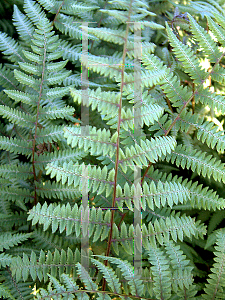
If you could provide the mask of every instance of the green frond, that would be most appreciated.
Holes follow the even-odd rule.
[[[148,166],[148,161],[153,162],[154,162],[158,161],[161,156],[166,155],[166,153],[171,153],[171,152],[176,146],[176,142],[174,138],[172,137],[158,137],[154,138],[151,138],[151,140],[140,140],[140,145],[136,144],[134,145],[136,146],[126,147],[126,155],[121,149],[119,158],[120,160],[120,165],[124,172],[126,172],[128,165],[131,169],[133,165],[134,164]]]
[[[77,270],[79,277],[83,283],[84,283],[88,290],[97,290],[97,284],[93,282],[92,278],[90,276],[84,267],[79,263],[77,263],[77,269],[79,270]]]
[[[55,289],[51,289],[53,288],[49,285],[48,287],[48,291],[42,288],[40,288],[40,292],[36,294],[36,299],[42,299],[46,297],[51,297],[58,293],[63,296],[64,292],[67,299],[74,299],[72,292],[76,293],[76,295],[79,300],[82,299],[88,299],[88,297],[86,293],[82,291],[83,292],[79,293],[79,288],[75,281],[70,278],[67,274],[62,274],[61,277],[63,282],[66,286],[68,288],[66,288],[60,284],[58,280],[54,277],[49,274],[48,276],[49,276],[51,282],[55,287]],[[69,290],[70,298],[67,297],[68,296],[68,292],[67,289]]]
[[[188,17],[190,21],[191,29],[192,32],[195,38],[199,43],[203,50],[209,58],[211,62],[215,63],[221,56],[222,55],[222,51],[221,53],[216,45],[216,44],[210,36],[193,18],[189,13],[188,16]]]
[[[186,45],[179,41],[175,35],[166,23],[166,27],[169,40],[173,48],[173,50],[179,60],[180,61],[181,61],[184,68],[184,71],[189,74],[196,84],[201,84],[204,79],[206,78],[207,74],[204,70],[202,70],[197,59],[196,58],[193,51]]]
[[[40,82],[32,76],[28,75],[25,74],[25,73],[18,70],[14,70],[14,75],[17,80],[21,83],[28,86],[33,88],[34,90],[38,91],[38,88],[40,84]]]
[[[64,136],[67,140],[67,144],[72,146],[71,147],[73,148],[78,147],[79,149],[83,149],[85,152],[90,150],[91,155],[101,155],[101,154],[105,155],[107,154],[111,156],[114,154],[115,150],[115,143],[111,142],[111,134],[109,130],[103,129],[104,130],[98,129],[98,130],[94,127],[89,126],[88,131],[89,135],[83,134],[82,136],[82,128],[73,126],[74,127],[65,127],[64,130]]]
[[[106,266],[101,262],[93,258],[91,258],[91,260],[103,274],[105,279],[106,279],[108,285],[113,293],[121,294],[121,288],[118,277],[117,277],[115,272],[109,267]]]
[[[38,164],[38,167],[42,167],[45,168],[45,166],[49,163],[59,162],[60,163],[68,162],[73,161],[71,162],[76,162],[87,155],[84,151],[85,150],[79,150],[73,151],[70,149],[66,149],[68,150],[61,150],[49,153],[42,153],[42,155],[36,155],[35,159],[35,163]]]
[[[70,80],[66,81],[71,73],[71,71],[67,71],[63,70],[64,71],[60,71],[56,73],[50,74],[47,76],[47,80],[50,85],[59,84],[63,83],[65,86],[70,86],[73,84],[69,81]]]
[[[0,284],[0,296],[9,299],[16,300],[12,295],[10,292],[11,291],[2,284]]]
[[[31,0],[24,0],[24,10],[29,18],[32,22],[32,23],[36,25],[44,19],[46,18],[45,14],[41,8],[39,4]]]
[[[71,87],[58,87],[54,88],[50,88],[46,94],[47,97],[51,100],[58,98],[60,98],[66,95],[67,93],[68,95],[69,89]]]
[[[35,96],[27,93],[15,90],[4,90],[4,91],[9,97],[17,102],[21,102],[25,104],[31,105],[32,107],[36,107],[37,103]]]
[[[223,115],[225,112],[225,97],[222,95],[211,92],[208,90],[201,87],[197,92],[195,98],[196,101],[200,101],[202,104],[207,105],[213,109],[215,109],[215,107],[218,111],[222,110],[221,111]]]
[[[62,4],[58,1],[54,0],[50,1],[46,0],[38,0],[38,3],[42,6],[47,10],[52,13],[56,14],[59,8],[60,8],[60,4]],[[63,7],[65,5],[64,3]]]
[[[175,162],[178,167],[180,166],[184,169],[185,168],[191,168],[192,172],[196,171],[201,176],[210,178],[212,176],[215,180],[221,182],[219,181],[225,182],[225,174],[223,165],[221,162],[211,155],[207,155],[207,154],[201,151],[194,150],[194,151],[187,153],[185,148],[181,145],[178,145],[176,149],[172,153],[167,155],[166,159],[167,161],[171,161],[173,163]]]
[[[15,212],[13,213],[12,211],[8,212],[4,212],[4,214],[1,214],[0,221],[0,222],[2,226],[7,224],[7,230],[12,229],[13,226],[24,225],[27,223],[27,209],[26,207],[25,212],[20,211],[20,213]],[[24,203],[23,206],[25,206]]]
[[[81,193],[80,193],[79,189],[72,186],[66,186],[62,184],[57,182],[46,181],[41,184],[37,184],[37,187],[36,187],[38,195],[39,195],[44,198],[44,197],[48,198],[52,198],[59,199],[57,198],[64,199],[66,198],[71,199],[76,199],[81,197]]]
[[[8,56],[8,59],[12,61],[12,62],[23,61],[24,63],[24,58],[22,52],[22,47],[12,38],[7,35],[7,34],[0,32],[0,50],[3,54]]]
[[[206,242],[205,245],[204,249],[207,249],[213,246],[216,242],[218,233],[221,231],[221,227],[220,229],[215,230],[211,233],[208,234],[208,237]],[[218,224],[216,224],[214,225],[218,225],[221,220],[221,218],[220,220],[221,214],[218,214],[215,213],[213,217],[214,217],[214,223],[216,223],[215,221],[215,217],[218,215],[218,222],[219,220]],[[224,217],[223,218],[224,220]]]
[[[107,9],[100,9],[99,11],[104,14],[106,14],[113,17],[119,21],[120,21],[121,24],[126,22],[128,19],[128,12],[126,11],[121,11],[110,9],[111,10]]]
[[[219,128],[212,122],[206,121],[205,122],[203,118],[199,119],[196,115],[192,115],[191,111],[190,113],[185,113],[181,115],[179,120],[178,123],[181,130],[187,132],[191,129],[191,127],[196,129],[196,135],[197,139],[203,143],[206,143],[209,147],[213,149],[216,148],[217,151],[224,152],[225,148],[225,136],[224,136],[222,131],[219,131]]]
[[[121,45],[125,44],[124,43],[124,39],[125,31],[120,29],[116,30],[108,28],[89,28],[88,26],[88,33],[90,33],[102,40],[105,41]]]
[[[51,125],[50,126],[40,129],[41,128],[37,128],[37,143],[40,144],[44,142],[46,143],[51,142],[56,142],[65,140],[66,141],[63,136],[64,134],[64,128],[63,126]]]
[[[14,246],[17,245],[19,244],[17,243],[22,243],[22,242],[27,240],[31,235],[31,233],[20,233],[12,235],[9,231],[9,233],[5,232],[6,233],[1,233],[0,238],[0,251],[3,251],[3,249],[9,249]]]
[[[52,230],[53,234],[59,227],[60,233],[65,230],[68,237],[72,232],[76,232],[77,237],[79,237],[81,228],[81,215],[82,207],[78,207],[76,203],[72,209],[68,202],[67,205],[57,206],[51,205],[47,207],[46,201],[42,208],[38,202],[37,206],[29,212],[28,220],[32,220],[32,224],[35,225],[38,221],[40,224],[44,224],[44,232],[52,223]],[[101,239],[105,239],[109,230],[108,225],[110,221],[109,216],[109,211],[103,213],[101,209],[96,210],[93,206],[90,211],[89,234],[90,238],[95,232],[95,234],[93,238],[97,240],[100,236],[103,230],[104,233]],[[96,215],[99,220],[99,224],[96,224],[95,219],[96,221]],[[59,214],[60,211],[61,217]],[[55,215],[55,218],[52,216]],[[96,235],[97,232],[98,238]]]
[[[171,242],[165,243],[165,248],[166,252],[170,259],[170,262],[172,266],[172,276],[173,280],[172,281],[172,288],[177,294],[178,290],[184,290],[184,294],[187,288],[188,289],[189,289],[193,282],[193,276],[191,270],[192,272],[193,267],[189,265],[189,260],[185,259],[186,257],[180,249],[179,245],[176,246],[173,242],[169,241]]]
[[[1,188],[0,192],[1,198],[9,201],[13,201],[24,210],[27,211],[27,209],[24,203],[24,200],[28,201],[33,202],[34,195],[33,194],[30,190],[26,189],[22,189],[11,187],[4,187],[6,188]]]
[[[220,26],[224,29],[225,29],[225,19],[223,14],[224,14],[223,10],[221,11],[215,11],[213,14],[213,18],[215,18],[215,19]]]
[[[58,249],[60,252],[64,247],[64,249],[69,245],[67,244],[64,237],[57,235],[47,231],[45,232],[44,232],[40,229],[36,229],[38,230],[33,231],[32,235],[32,239],[35,244],[37,248],[42,249],[44,248],[51,251],[54,251],[54,249]]]
[[[118,198],[117,196],[118,206],[122,206],[122,201],[124,201],[129,209],[133,211],[133,206],[130,199],[133,199],[134,205],[138,210],[140,205],[145,212],[147,202],[149,208],[153,210],[157,207],[159,208],[163,206],[168,205],[172,208],[174,204],[178,204],[178,202],[183,203],[187,202],[190,197],[190,191],[180,183],[172,182],[174,183],[164,182],[159,181],[156,186],[153,180],[150,185],[144,182],[142,188],[139,184],[138,186],[132,185],[130,188],[127,182],[124,187],[124,196]]]
[[[212,215],[209,222],[208,231],[207,229],[208,234],[209,234],[215,230],[218,225],[219,224],[223,221],[225,214],[224,215],[224,210],[219,210],[212,214]]]
[[[203,186],[201,183],[199,186],[197,182],[192,183],[191,181],[185,186],[190,189],[191,203],[192,207],[197,207],[198,209],[202,209],[201,208],[210,210],[211,209],[215,210],[224,208],[225,204],[225,199],[219,197],[219,195],[213,190],[209,190],[209,188],[207,187],[202,188]]]
[[[122,119],[121,125],[127,132],[128,128],[128,127],[132,129],[134,128],[138,128],[138,126],[143,126],[144,124],[148,126],[156,121],[161,117],[163,112],[163,108],[156,104],[151,104],[153,105],[144,105],[139,108],[135,108],[135,116],[133,109],[126,109],[128,110],[122,109],[121,115]]]
[[[211,272],[208,279],[207,280],[208,282],[204,290],[206,294],[203,294],[203,299],[219,299],[223,298],[224,292],[224,284],[225,276],[224,265],[225,245],[225,237],[224,230],[221,230],[217,235],[217,239],[215,249],[217,250],[214,253],[216,257],[214,258],[215,262],[212,268],[211,267]]]
[[[206,16],[208,22],[209,28],[212,32],[216,38],[222,45],[223,47],[225,44],[225,39],[224,37],[225,31],[222,27],[217,24],[208,16]]]
[[[63,51],[63,59],[68,59],[73,62],[76,63],[80,60],[81,54],[81,46],[80,44],[71,46],[71,45],[68,41],[62,40],[60,40],[59,50]],[[80,74],[79,75],[80,77]]]
[[[165,66],[163,66],[162,62],[156,57],[154,55],[150,55],[146,56],[144,55],[142,59],[144,65],[146,65],[146,69],[150,69],[153,72],[152,75],[154,77],[156,76],[155,72],[157,72],[159,77],[154,78],[154,83],[155,85],[159,83],[163,91],[173,104],[175,107],[183,106],[185,103],[190,97],[192,93],[191,92],[187,87],[183,87],[180,83],[177,76],[172,73],[170,69]],[[158,82],[155,80],[158,79]]]
[[[50,251],[46,254],[42,249],[38,258],[33,250],[30,257],[24,253],[22,259],[20,256],[14,257],[10,266],[11,271],[13,277],[15,274],[16,281],[20,281],[22,278],[24,282],[27,280],[29,275],[31,276],[33,281],[39,280],[40,281],[44,280],[45,282],[49,279],[47,273],[48,273],[55,277],[55,276],[60,275],[66,271],[68,273],[73,272],[75,278],[77,273],[75,267],[75,262],[80,261],[80,253],[78,250],[74,252],[68,247],[66,251],[62,249],[60,253],[56,248],[53,255]]]
[[[202,236],[206,233],[206,229],[199,221],[195,222],[193,219],[188,216],[183,215],[179,217],[179,212],[178,214],[167,218],[164,220],[162,219],[156,220],[153,225],[150,221],[148,227],[144,224],[142,228],[142,232],[143,244],[144,248],[148,250],[150,246],[151,247],[156,247],[156,239],[162,246],[165,241],[168,242],[171,235],[173,241],[176,242],[178,238],[182,242],[184,235],[190,238],[191,235],[204,237]]]
[[[114,61],[113,57],[102,57],[94,55],[89,53],[88,56],[88,61],[86,62],[85,60],[82,62],[84,66],[88,68],[94,72],[109,78],[109,79],[120,78],[121,74],[121,67],[122,61],[117,60],[115,63],[115,59]],[[83,52],[82,54],[88,54],[84,52]]]
[[[150,209],[154,210],[154,205],[157,207],[165,206],[166,202],[172,209],[173,203],[177,204],[178,202],[183,203],[185,203],[189,198],[190,200],[190,194],[187,188],[186,188],[182,185],[178,183],[172,183],[167,182],[163,183],[159,181],[156,186],[153,180],[149,186],[146,182],[144,182],[143,189],[143,196],[142,205],[146,200]],[[145,205],[143,205],[144,209]]]
[[[19,165],[14,164],[10,164],[0,165],[0,176],[4,178],[14,178],[27,179],[32,177],[33,175],[30,164],[22,163],[24,164],[17,164]]]
[[[30,142],[19,140],[16,138],[10,138],[2,136],[0,136],[0,149],[6,150],[10,152],[15,153],[27,155],[31,155],[32,149],[32,143]]]
[[[223,85],[225,82],[225,73],[224,68],[218,65],[217,65],[212,73],[211,77],[213,80],[218,82],[219,83]]]
[[[143,284],[141,279],[140,278],[141,276],[137,274],[137,272],[135,269],[133,272],[133,267],[128,261],[119,259],[120,258],[101,256],[103,255],[95,255],[98,257],[107,260],[113,264],[116,264],[119,269],[121,270],[122,274],[127,281],[128,285],[129,285],[131,294],[134,295],[142,295],[143,288]]]
[[[225,19],[222,4],[215,0],[189,2],[189,6],[168,1],[151,2],[144,0],[81,0],[7,0],[0,3],[0,54],[2,61],[0,68],[0,250],[0,298],[9,299],[95,299],[99,300],[122,299],[152,299],[185,300],[224,298],[224,236],[223,225],[225,201],[224,188],[225,179],[224,158],[225,147],[223,126],[225,109],[223,87],[225,83],[224,52]],[[85,238],[89,243],[85,258],[79,250]],[[214,264],[206,259],[217,242]],[[204,279],[211,266],[208,283],[204,286]],[[84,50],[84,40],[88,41],[88,51]],[[13,13],[13,21],[6,16]],[[83,266],[83,257],[89,266]]]
[[[97,5],[86,5],[81,3],[75,2],[77,3],[72,2],[70,5],[70,3],[63,6],[62,11],[64,13],[66,13],[70,15],[77,15],[79,13],[86,13],[86,12],[99,9],[99,6]]]
[[[11,88],[15,89],[17,88],[18,82],[14,77],[10,69],[7,68],[1,64],[0,65],[0,85],[4,88]]]
[[[155,294],[157,298],[166,299],[170,299],[171,293],[171,289],[172,275],[170,270],[169,269],[169,263],[163,251],[158,248],[150,248],[147,252],[149,262],[153,265],[151,269],[152,271],[154,281],[153,285],[153,289]]]
[[[74,108],[70,106],[66,106],[68,107],[61,107],[63,108],[55,107],[48,107],[40,108],[39,113],[40,111],[40,118],[43,119],[53,120],[59,118],[61,118],[70,119],[70,118],[74,113]]]
[[[4,116],[6,118],[11,122],[19,125],[20,126],[28,128],[33,128],[35,120],[35,118],[26,113],[23,112],[16,109],[11,108],[1,105],[0,106],[0,115]]]
[[[76,24],[75,22],[76,22],[74,18],[66,15],[62,13],[60,13],[57,17],[54,24],[56,28],[64,34],[68,34],[70,37],[81,40],[82,32],[82,30],[79,23]],[[99,39],[90,34],[88,34],[88,38],[93,40],[97,40]],[[86,19],[85,21],[87,21]]]
[[[22,298],[30,300],[33,299],[32,290],[32,283],[31,281],[23,282],[15,282],[15,278],[12,277],[12,274],[9,268],[7,268],[7,270],[2,271],[2,277],[4,281],[4,286],[8,286],[7,287],[10,291],[12,296],[15,297],[12,299],[17,299],[22,297]]]
[[[92,190],[94,193],[98,190],[97,194],[103,193],[102,192],[107,189],[110,193],[112,187],[114,171],[113,168],[109,173],[106,166],[101,169],[100,167],[96,168],[96,166],[87,165],[83,164],[79,165],[73,162],[65,163],[60,167],[57,162],[46,165],[46,174],[51,176],[51,178],[56,177],[57,182],[61,181],[64,185],[67,181],[69,187],[72,183],[74,187],[79,187],[80,191],[82,191],[82,187],[81,182],[83,176],[84,179],[86,175],[89,181],[89,186],[87,187],[88,191]]]
[[[2,253],[0,255],[0,266],[3,267],[9,266],[12,260],[12,256],[8,254]]]
[[[98,109],[97,110],[103,115],[110,116],[110,118],[113,118],[117,116],[118,112],[119,93],[111,92],[102,92],[100,87],[95,90],[88,90],[88,98],[89,104],[92,108],[92,110]],[[81,104],[82,100],[82,91],[80,90],[75,89],[71,88],[70,91],[74,101],[78,102],[78,104]]]
[[[20,11],[16,5],[14,5],[13,22],[13,23],[17,30],[21,38],[26,41],[31,41],[34,30],[34,28],[31,21],[29,20],[27,16],[20,12]]]

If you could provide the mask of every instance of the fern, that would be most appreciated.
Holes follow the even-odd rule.
[[[2,54],[0,68],[1,117],[0,136],[0,297],[8,299],[156,299],[223,299],[224,289],[223,261],[224,249],[223,210],[225,206],[224,137],[224,41],[225,19],[222,6],[214,1],[176,4],[171,1],[153,3],[142,0],[89,1],[25,0],[8,2],[13,11],[11,27],[13,35],[0,24],[0,50]],[[0,4],[0,15],[6,6]],[[211,271],[208,278],[207,267]]]

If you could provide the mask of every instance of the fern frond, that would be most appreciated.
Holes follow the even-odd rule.
[[[32,105],[30,106],[36,107],[37,103],[37,101],[34,95],[29,94],[24,92],[13,90],[4,90],[4,91],[9,97],[17,102],[21,102],[20,101],[25,104]]]
[[[56,248],[53,255],[50,251],[46,254],[42,249],[38,258],[33,250],[29,258],[24,252],[22,259],[20,256],[14,257],[10,266],[11,271],[13,276],[15,275],[18,282],[21,278],[25,281],[27,280],[29,275],[31,275],[33,281],[36,281],[37,277],[40,281],[44,280],[45,282],[49,279],[47,273],[49,273],[54,277],[59,274],[59,276],[66,271],[67,272],[73,272],[75,278],[76,274],[76,270],[75,267],[74,262],[80,261],[80,253],[77,249],[74,253],[69,247],[66,252],[63,248],[60,253]]]
[[[223,298],[224,292],[224,284],[225,276],[224,265],[225,257],[224,259],[225,251],[225,235],[223,230],[221,230],[218,234],[215,249],[216,249],[215,256],[217,256],[213,259],[216,261],[211,269],[211,274],[209,275],[210,279],[207,279],[208,282],[204,290],[206,294],[202,294],[203,298],[204,299]]]
[[[74,18],[66,15],[62,13],[60,13],[57,17],[54,24],[56,28],[60,31],[65,34],[68,34],[70,37],[81,40],[82,32],[82,28],[81,30],[80,25],[75,23],[76,22]],[[88,34],[88,38],[94,40],[99,40],[94,35]],[[85,21],[87,21],[86,19]]]
[[[180,249],[180,245],[176,245],[171,241],[167,243],[165,243],[165,249],[167,253],[167,254],[170,258],[170,262],[172,266],[172,279],[173,277],[172,285],[172,289],[176,292],[179,290],[183,290],[184,288],[184,294],[187,288],[188,289],[189,289],[193,282],[193,276],[191,272],[193,268],[192,266],[188,266],[189,262],[189,261],[185,259],[186,257]]]
[[[28,239],[31,235],[31,233],[20,233],[12,235],[10,232],[4,232],[6,233],[1,233],[0,238],[0,251],[3,251],[3,249],[9,249],[14,246],[17,245],[22,242]]]
[[[18,85],[18,82],[14,77],[10,69],[7,69],[4,65],[3,67],[1,63],[0,66],[0,83],[3,88],[11,88],[16,89]]]
[[[57,198],[64,199],[66,198],[71,199],[75,199],[81,197],[81,193],[80,193],[79,189],[72,186],[66,186],[62,184],[57,182],[46,181],[41,184],[37,184],[37,191],[38,195],[39,195],[44,198],[44,197],[49,198]]]
[[[179,126],[182,131],[189,131],[191,126],[197,129],[197,133],[196,135],[197,139],[201,141],[203,143],[205,142],[209,147],[213,149],[216,148],[217,151],[224,152],[225,148],[225,137],[223,133],[224,132],[219,131],[217,126],[212,122],[206,121],[205,122],[203,118],[200,119],[189,112],[181,115],[179,120],[178,123],[184,123],[182,124],[178,124],[181,126]],[[187,126],[185,125],[188,124]]]
[[[15,283],[15,278],[12,277],[12,274],[9,268],[6,269],[8,270],[3,270],[2,272],[2,276],[4,279],[4,286],[5,286],[9,289],[11,294],[14,298],[11,299],[17,299],[22,297],[29,300],[33,299],[32,290],[32,284],[34,284],[30,281],[24,282],[19,282]]]
[[[3,187],[5,188],[1,188],[0,193],[2,199],[5,199],[9,201],[13,201],[24,210],[27,211],[27,209],[24,203],[24,200],[28,201],[33,202],[34,194],[27,189],[22,189],[11,187]]]
[[[7,55],[9,60],[11,60],[12,62],[23,61],[24,63],[24,58],[22,52],[22,47],[13,39],[6,34],[1,32],[0,33],[0,50],[1,50],[3,54]]]
[[[165,220],[161,219],[155,221],[153,225],[150,221],[148,225],[148,231],[145,223],[142,229],[143,233],[142,235],[144,248],[148,250],[150,246],[155,248],[156,244],[156,239],[162,246],[165,241],[169,241],[170,234],[174,242],[177,242],[177,239],[183,241],[183,236],[191,237],[191,235],[199,236],[203,237],[204,234],[206,234],[206,229],[199,221],[195,223],[193,219],[184,215],[180,217],[178,213],[177,215],[165,218]]]
[[[225,40],[224,36],[225,32],[223,28],[217,24],[208,16],[206,16],[208,23],[210,29],[216,38],[222,45],[223,47],[225,44]]]
[[[179,60],[183,63],[184,71],[189,74],[196,84],[201,84],[204,79],[205,79],[207,75],[205,71],[200,68],[199,63],[193,51],[191,51],[190,47],[187,46],[180,42],[172,31],[169,27],[167,23],[166,26],[168,37],[170,41],[170,43],[173,47],[173,50]]]
[[[134,270],[133,272],[133,267],[128,261],[119,259],[114,257],[108,257],[100,255],[96,255],[96,256],[105,260],[107,260],[113,264],[116,264],[121,271],[128,284],[130,288],[130,291],[132,295],[142,295],[143,288],[143,284],[141,279],[140,278],[141,276],[137,274],[137,270]]]
[[[112,185],[113,181],[112,181],[115,171],[112,169],[109,174],[106,166],[101,169],[100,167],[96,168],[96,166],[90,166],[92,165],[87,166],[86,170],[84,172],[85,164],[79,165],[71,163],[63,163],[62,167],[55,162],[46,166],[46,175],[51,174],[51,178],[56,177],[56,181],[62,181],[62,185],[68,182],[69,187],[72,183],[75,187],[79,187],[82,192],[81,181],[82,176],[88,176],[89,183],[88,190],[92,190],[94,193],[97,189],[99,194],[101,193],[106,189],[108,189],[110,193]]]
[[[153,210],[155,209],[155,206],[159,208],[163,206],[168,205],[172,208],[173,204],[177,204],[178,202],[183,203],[187,202],[190,197],[190,193],[188,189],[179,183],[172,183],[166,182],[164,183],[160,181],[156,184],[152,181],[150,185],[144,182],[142,188],[138,184],[137,186],[133,185],[130,188],[127,182],[124,187],[124,197],[116,197],[119,202],[118,206],[122,206],[121,200],[125,200],[126,204],[129,209],[134,210],[130,199],[133,199],[134,205],[138,210],[140,205],[145,212],[146,208],[146,201],[149,208]],[[136,195],[141,195],[140,204],[139,201],[139,197]]]
[[[44,142],[47,143],[62,141],[65,141],[66,143],[66,139],[63,137],[64,133],[64,128],[63,126],[51,125],[50,126],[40,129],[41,128],[37,128],[37,138],[36,140],[38,144],[40,144]]]
[[[182,107],[185,103],[190,97],[192,93],[187,87],[183,87],[179,82],[177,76],[172,73],[170,69],[164,66],[163,68],[163,65],[161,61],[153,55],[147,55],[149,56],[144,55],[142,59],[144,64],[148,70],[149,68],[154,73],[151,75],[155,76],[154,72],[158,72],[158,73],[160,77],[158,78],[160,85],[164,92],[173,104],[174,106],[178,107]],[[163,70],[164,72],[161,71]]]
[[[84,150],[85,152],[90,150],[91,155],[98,155],[102,154],[104,155],[108,154],[108,155],[112,156],[115,150],[115,144],[111,142],[111,134],[109,130],[103,129],[104,130],[98,129],[98,130],[94,127],[89,126],[89,135],[87,135],[83,136],[81,127],[65,127],[64,130],[64,136],[67,140],[67,144],[72,146],[72,148],[77,147]]]
[[[31,155],[32,147],[32,146],[31,142],[23,141],[16,139],[18,138],[14,138],[2,137],[1,135],[0,140],[0,149],[6,150],[10,152],[15,153],[27,155]]]
[[[195,150],[191,152],[187,153],[185,149],[182,145],[180,145],[171,153],[173,154],[168,154],[166,158],[167,161],[171,161],[173,163],[175,162],[178,167],[180,166],[183,168],[191,168],[192,172],[196,171],[199,175],[210,178],[212,175],[215,180],[220,182],[221,180],[225,183],[225,174],[223,164],[218,160],[216,160],[215,156],[213,159],[212,155],[207,155],[204,152]]]
[[[32,232],[32,239],[35,244],[37,247],[37,248],[41,249],[45,248],[47,250],[54,251],[54,249],[58,249],[60,252],[62,249],[66,249],[68,245],[68,242],[65,241],[64,237],[54,234],[54,235],[50,232],[43,232],[42,230],[38,229]]]
[[[221,53],[216,45],[216,44],[207,32],[199,25],[197,23],[189,13],[188,15],[188,19],[189,17],[192,32],[195,38],[199,43],[203,50],[209,58],[211,62],[215,63],[221,56],[222,55],[222,51]]]
[[[14,178],[27,179],[32,177],[33,175],[30,164],[22,163],[24,164],[15,165],[17,164],[10,164],[0,165],[0,176],[6,178]]]
[[[222,110],[221,111],[223,115],[225,112],[225,97],[222,95],[210,92],[208,89],[203,89],[201,86],[195,95],[195,101],[200,101],[202,104],[207,105],[213,109],[215,109],[215,107],[218,111]]]
[[[38,164],[39,168],[40,167],[46,168],[45,167],[48,163],[52,163],[57,162],[61,163],[61,164],[65,162],[76,162],[87,155],[84,151],[80,150],[73,151],[70,149],[66,149],[68,150],[60,150],[55,153],[56,152],[46,153],[42,153],[44,154],[37,156],[36,154],[35,157],[35,163]]]
[[[151,138],[151,140],[140,140],[140,146],[137,144],[134,145],[136,146],[126,147],[126,155],[121,149],[119,158],[120,160],[120,165],[124,172],[126,172],[128,166],[132,168],[133,163],[137,164],[138,165],[142,165],[147,166],[148,164],[147,160],[151,162],[155,162],[162,156],[167,154],[165,153],[170,153],[174,149],[176,145],[176,140],[172,137],[158,137],[154,138]]]
[[[103,274],[108,284],[108,285],[113,293],[121,294],[121,288],[118,277],[117,277],[115,272],[110,268],[106,266],[101,262],[95,259],[91,258],[91,260],[98,268]]]
[[[45,13],[44,13],[39,4],[31,0],[24,0],[24,10],[29,18],[32,22],[34,25],[38,25],[42,20],[43,19],[47,18],[46,17]]]
[[[2,284],[0,284],[0,296],[9,299],[16,300],[12,295],[10,292],[10,290]]]
[[[21,38],[26,41],[31,41],[34,30],[34,28],[31,22],[27,17],[27,16],[20,12],[20,11],[16,5],[14,5],[13,22],[13,23],[17,30]]]
[[[2,253],[0,255],[0,266],[3,267],[9,266],[12,260],[12,256],[8,254]]]
[[[170,270],[169,269],[169,263],[164,254],[163,251],[158,248],[150,248],[147,252],[149,262],[153,265],[151,269],[154,277],[153,289],[155,294],[157,298],[170,299],[171,293],[171,287],[172,275]]]
[[[11,122],[19,125],[20,126],[29,128],[33,128],[35,121],[35,120],[34,116],[30,116],[29,114],[23,112],[16,109],[14,109],[1,105],[0,106],[0,114],[4,116],[6,118]]]
[[[163,112],[163,108],[156,104],[151,104],[153,105],[145,105],[139,108],[136,108],[135,113],[135,119],[134,117],[134,113],[132,109],[126,109],[128,110],[122,109],[121,115],[122,119],[121,125],[127,132],[128,128],[128,127],[134,129],[132,128],[136,128],[139,126],[143,127],[144,124],[148,126],[156,121],[161,117]]]

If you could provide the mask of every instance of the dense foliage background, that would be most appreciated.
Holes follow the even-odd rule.
[[[0,267],[0,296],[4,299],[66,299],[88,299],[94,297],[98,299],[119,299],[119,295],[129,299],[225,299],[224,259],[225,255],[224,209],[225,205],[224,133],[225,93],[225,57],[225,18],[223,1],[92,1],[2,0],[0,4],[0,138]],[[131,166],[141,164],[139,176],[142,184],[142,232],[142,264],[145,280],[130,275],[133,263],[133,234],[139,235],[138,229],[133,229],[135,211],[140,203],[135,199],[134,170]],[[81,104],[82,90],[81,66],[82,60],[82,32],[78,23],[89,22],[88,61],[93,64],[88,69],[89,89],[89,100],[88,121],[90,134],[97,137],[86,138],[80,126],[86,122],[81,118],[86,106]],[[81,223],[86,211],[81,206],[84,195],[85,177],[89,176],[88,203],[92,210],[88,216],[90,222],[89,235],[90,254],[103,255],[112,258],[96,257],[91,262],[89,276],[77,262],[81,262]],[[141,89],[146,110],[137,116],[137,126],[133,124],[133,106],[137,102],[132,94],[134,87],[134,62],[142,64],[142,84]],[[135,26],[126,24],[130,22],[147,22],[141,27],[143,59],[139,60],[133,49]],[[95,208],[102,208],[103,213],[96,213]],[[78,276],[77,285],[72,280]],[[83,61],[83,73],[86,66]]]

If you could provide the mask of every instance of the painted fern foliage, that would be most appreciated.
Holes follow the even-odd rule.
[[[223,5],[213,0],[206,2],[175,3],[171,1],[117,0],[108,1],[32,0],[14,1],[9,2],[14,11],[8,31],[2,25],[0,35],[1,62],[0,67],[0,295],[3,299],[157,299],[225,299],[225,239],[224,222],[225,194],[224,190],[225,176],[224,159],[225,141],[223,128],[225,109],[225,57],[225,18]],[[0,8],[3,12],[6,7],[0,3]]]

